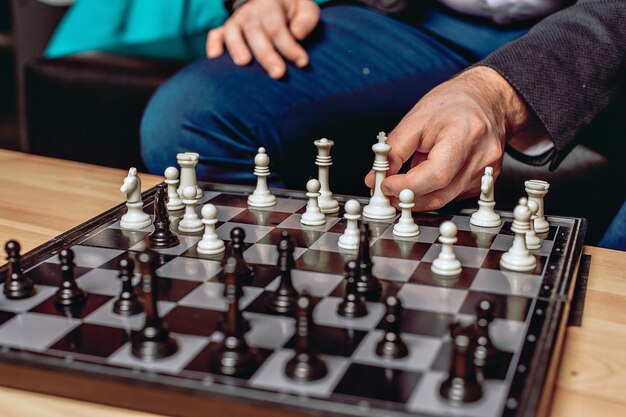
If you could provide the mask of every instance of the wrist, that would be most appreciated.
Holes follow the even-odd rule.
[[[501,130],[507,140],[516,135],[523,130],[529,125],[531,118],[531,114],[524,100],[504,77],[491,68],[483,66],[477,66],[469,69],[461,74],[480,97],[483,105],[492,113],[494,122]]]

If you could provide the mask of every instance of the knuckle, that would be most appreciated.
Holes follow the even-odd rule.
[[[448,185],[451,180],[451,176],[445,169],[441,169],[431,174],[430,181],[432,185],[440,189]]]

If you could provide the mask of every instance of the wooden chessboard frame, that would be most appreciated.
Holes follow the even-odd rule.
[[[285,396],[277,403],[275,394],[237,388],[230,392],[221,384],[217,390],[196,381],[183,381],[173,378],[175,384],[162,382],[163,376],[146,372],[130,377],[128,369],[113,372],[114,368],[82,363],[66,363],[60,366],[58,358],[50,358],[4,347],[0,351],[0,385],[9,387],[148,412],[179,416],[204,416],[216,412],[232,416],[294,416],[311,415],[297,404],[301,402],[296,396]],[[536,332],[536,342],[532,345],[541,347],[538,352],[528,352],[525,344],[518,366],[524,365],[524,369],[517,369],[510,391],[519,390],[520,403],[511,409],[505,407],[503,415],[520,417],[543,416],[548,414],[560,360],[569,311],[578,271],[586,227],[586,220],[581,218],[568,218],[574,220],[571,234],[565,237],[563,256],[568,260],[565,264],[557,296],[543,304],[542,310],[546,317],[539,320],[532,319],[528,330]],[[22,255],[21,267],[27,269],[39,262],[42,256],[63,247],[89,231],[104,225],[125,212],[126,207],[123,203],[111,209]],[[338,404],[307,398],[307,407],[323,414],[353,416],[356,408]],[[249,193],[254,187],[200,182],[205,191]],[[303,198],[303,193],[291,190],[271,189],[277,197],[292,197]],[[142,193],[144,207],[153,204],[156,188],[152,188]],[[365,198],[342,195],[334,195],[342,203],[353,197],[365,204]],[[377,416],[377,410],[359,410],[358,416]],[[0,268],[0,280],[4,281],[8,271],[8,264]],[[407,414],[390,411],[389,416]],[[462,214],[472,213],[463,209]],[[533,326],[537,322],[543,322],[538,326]]]

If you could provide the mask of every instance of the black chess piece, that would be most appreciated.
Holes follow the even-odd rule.
[[[252,267],[247,264],[243,257],[245,233],[244,228],[236,227],[231,230],[230,236],[231,240],[230,244],[231,250],[231,255],[235,257],[237,264],[235,273],[237,277],[243,284],[248,285],[251,283],[254,276],[254,271]]]
[[[368,314],[367,305],[362,296],[358,291],[357,284],[359,277],[359,265],[353,260],[346,263],[345,268],[345,281],[346,281],[344,298],[337,308],[337,314],[344,317],[351,318],[357,318],[366,316]]]
[[[474,363],[474,354],[476,346],[472,328],[463,328],[459,323],[453,323],[450,327],[453,348],[452,351],[450,369],[448,378],[440,385],[440,395],[451,402],[456,404],[474,402],[482,398],[483,392]]]
[[[178,237],[170,228],[170,221],[167,209],[168,196],[167,195],[167,184],[160,184],[155,187],[156,191],[154,203],[155,218],[153,223],[154,225],[154,230],[148,237],[151,248],[170,248],[179,245],[180,242]]]
[[[62,281],[61,285],[55,294],[54,301],[57,307],[66,308],[71,308],[76,307],[86,302],[87,294],[77,285],[74,274],[74,252],[70,249],[62,249],[59,254],[59,258],[61,267]]]
[[[138,262],[142,280],[142,287],[144,298],[145,320],[143,328],[132,336],[131,341],[132,348],[131,351],[132,355],[143,361],[150,362],[170,356],[174,354],[178,351],[178,345],[175,339],[171,337],[167,326],[162,320],[158,313],[157,306],[157,299],[156,294],[158,294],[160,281],[154,272],[157,260],[155,254],[150,251],[146,251],[139,254],[136,258]]]
[[[293,285],[291,273],[292,268],[295,266],[294,256],[295,244],[286,230],[281,233],[281,240],[278,247],[279,256],[278,261],[278,266],[281,272],[281,277],[279,286],[274,292],[268,301],[267,308],[273,312],[286,315],[295,312],[296,308],[298,294]]]
[[[358,255],[357,261],[358,260],[360,272],[360,278],[357,284],[357,289],[366,300],[371,301],[377,301],[380,299],[382,291],[382,287],[377,277],[375,277],[372,271],[373,265],[370,254],[370,247],[369,245],[371,234],[369,226],[366,222],[361,222],[359,227],[360,231],[360,239]]]
[[[489,326],[493,321],[495,316],[494,311],[494,306],[492,302],[483,298],[476,306],[476,320],[473,326],[473,329],[477,344],[474,356],[475,365],[480,368],[485,368],[492,364],[495,357],[499,351],[493,344],[489,335]]]
[[[134,276],[134,269],[135,265],[133,260],[128,258],[124,258],[119,261],[118,266],[119,272],[118,276],[120,279],[122,288],[119,296],[113,304],[113,312],[118,315],[129,316],[135,315],[143,312],[143,306],[136,295],[135,290],[132,284],[132,280]]]
[[[315,326],[312,315],[313,307],[312,300],[307,291],[303,291],[297,301],[296,324],[296,331],[297,341],[295,355],[287,361],[285,368],[285,373],[287,377],[298,382],[306,382],[319,380],[328,374],[327,366],[319,356],[315,347]]]
[[[211,371],[225,375],[238,377],[250,375],[254,370],[258,364],[257,358],[246,342],[244,335],[244,331],[241,326],[241,314],[237,294],[236,283],[237,279],[235,273],[237,263],[235,257],[229,257],[226,263],[224,274],[228,306],[228,310],[226,318],[226,327],[224,331],[224,339],[214,347],[210,359],[209,367]]]
[[[11,240],[6,243],[5,248],[7,255],[7,260],[9,264],[9,271],[7,279],[4,286],[4,294],[9,299],[23,299],[31,297],[37,292],[31,279],[22,272],[20,264],[21,257],[20,252],[21,248],[18,242],[13,240]]]
[[[239,306],[240,300],[244,294],[240,279],[236,275],[233,271],[228,272],[227,267],[229,261],[235,264],[235,271],[237,261],[234,256],[230,256],[226,261],[223,273],[223,297],[227,302],[229,298],[229,288],[227,284],[228,280],[232,280],[235,290],[235,296],[238,307]],[[251,328],[249,321],[244,317],[239,309],[238,310],[237,317],[240,327],[244,333],[247,333]],[[223,313],[223,318],[218,327],[220,331],[225,332],[227,327],[228,319],[228,310]]]
[[[383,337],[378,343],[376,347],[376,354],[381,357],[388,359],[399,359],[408,356],[409,352],[407,345],[401,337],[400,332],[400,323],[403,311],[401,302],[396,296],[389,296],[386,300],[386,313],[384,319],[384,325],[385,333]]]

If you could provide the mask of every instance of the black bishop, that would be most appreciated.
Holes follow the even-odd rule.
[[[337,314],[347,318],[357,318],[366,316],[368,314],[367,305],[362,296],[358,291],[357,287],[359,276],[359,269],[358,264],[354,261],[348,261],[345,266],[345,293],[344,298],[337,308]]]

